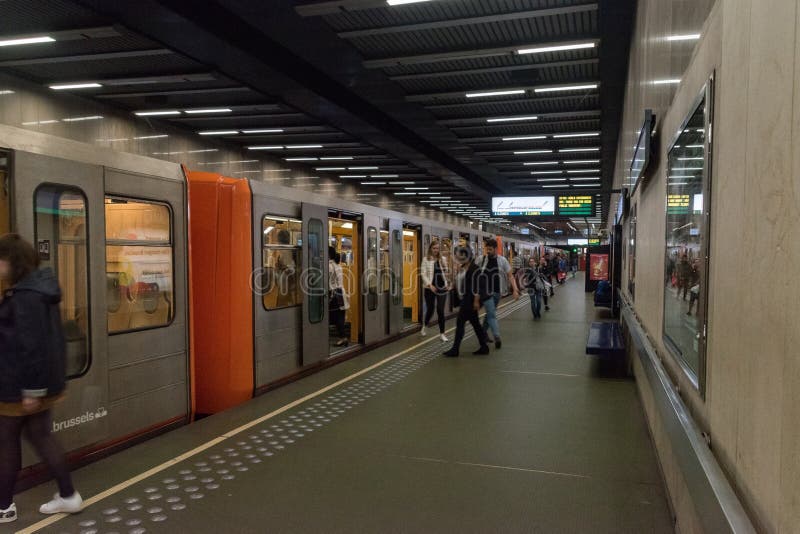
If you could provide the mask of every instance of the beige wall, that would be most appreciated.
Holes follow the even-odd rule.
[[[616,178],[617,186],[622,184],[645,107],[653,108],[658,116],[657,164],[648,171],[649,180],[631,200],[638,206],[637,276],[634,306],[699,426],[710,435],[712,449],[758,528],[765,532],[800,533],[800,312],[800,286],[791,267],[800,264],[800,14],[798,0],[718,0],[710,13],[711,2],[680,2],[640,0],[632,51]],[[662,326],[666,173],[666,153],[671,133],[678,129],[713,70],[716,74],[712,186],[706,399],[697,392],[662,342]],[[693,509],[684,500],[685,490],[651,403],[643,374],[636,373],[682,533],[698,528]],[[703,36],[686,59],[662,39],[664,35],[703,28]],[[653,78],[683,78],[680,86],[653,86]],[[688,8],[676,17],[676,5]]]

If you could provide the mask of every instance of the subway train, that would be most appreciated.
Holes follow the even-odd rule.
[[[423,314],[417,268],[430,241],[438,239],[446,253],[458,241],[477,249],[489,234],[302,190],[188,169],[177,164],[30,132],[0,140],[0,234],[13,230],[35,243],[42,265],[55,269],[63,290],[61,309],[67,341],[69,384],[67,398],[54,409],[53,428],[73,459],[83,459],[189,422],[199,415],[219,412],[307,373],[414,330]],[[330,340],[328,317],[328,245],[340,254],[350,306],[345,315],[349,347],[336,347]],[[532,254],[538,243],[505,239],[502,243],[504,253]],[[29,467],[37,460],[26,450],[23,464]]]

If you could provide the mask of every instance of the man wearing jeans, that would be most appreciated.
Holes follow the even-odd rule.
[[[512,289],[515,301],[519,298],[519,292],[508,260],[502,256],[497,256],[497,240],[491,238],[485,242],[485,254],[480,262],[480,270],[488,276],[488,292],[492,296],[483,303],[486,310],[486,316],[482,327],[487,331],[488,342],[492,342],[488,330],[490,329],[494,337],[495,348],[499,349],[502,345],[496,312],[506,281]]]

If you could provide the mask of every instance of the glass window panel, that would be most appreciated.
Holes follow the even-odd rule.
[[[109,334],[145,329],[164,327],[170,324],[174,316],[174,292],[173,249],[171,241],[171,213],[168,205],[138,200],[110,197],[105,197],[107,326]]]
[[[402,302],[401,274],[395,272],[394,268],[390,268],[391,276],[391,287],[392,301],[394,305],[400,305]],[[394,246],[399,248],[402,247],[402,238],[400,230],[393,230],[393,236]]]
[[[327,267],[323,265],[323,246],[325,246],[323,238],[323,223],[318,219],[309,219],[308,242],[309,267],[308,286],[309,290],[308,299],[309,304],[308,309],[309,322],[313,324],[321,322],[324,317],[324,312],[326,300],[325,297],[324,276],[327,276]]]
[[[258,289],[262,295],[262,302],[265,309],[272,310],[302,305],[302,294],[300,280],[300,275],[302,271],[302,257],[300,243],[302,243],[302,221],[269,215],[265,215],[262,220],[263,245],[262,250],[262,274]]]
[[[35,193],[35,237],[42,267],[49,267],[56,273],[62,292],[60,307],[67,347],[66,375],[71,378],[84,374],[90,365],[88,285],[88,258],[86,216],[86,198],[79,189],[57,186],[41,186]]]
[[[391,282],[390,259],[389,234],[388,230],[380,230],[380,245],[379,268],[379,293],[385,293],[390,290]]]
[[[367,275],[366,285],[368,290],[367,299],[368,311],[375,311],[378,307],[378,285],[379,281],[378,252],[378,233],[376,227],[368,227],[368,234]]]
[[[707,213],[703,208],[704,197],[707,201],[709,187],[706,137],[707,125],[707,101],[704,97],[686,122],[668,156],[668,167],[666,209],[666,232],[664,308],[664,336],[667,346],[676,353],[695,380],[702,375],[705,355],[705,313],[707,297],[706,277],[707,267],[706,263],[709,233]]]

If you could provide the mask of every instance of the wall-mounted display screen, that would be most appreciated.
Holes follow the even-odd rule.
[[[492,215],[497,216],[550,216],[573,217],[586,217],[593,216],[595,211],[594,200],[594,195],[555,195],[553,196],[521,197],[493,197],[492,202]]]
[[[555,215],[556,196],[542,196],[540,197],[492,197],[492,212],[494,216],[532,216]]]
[[[655,118],[652,110],[646,109],[644,115],[644,120],[641,128],[638,134],[638,138],[631,163],[627,184],[625,184],[633,194],[640,183],[646,171],[651,158],[652,134]]]
[[[589,240],[585,238],[569,238],[568,241],[568,245],[577,245],[588,246],[589,242]]]
[[[558,198],[558,214],[564,216],[584,216],[589,217],[594,214],[594,195],[560,195]]]
[[[667,214],[689,214],[690,197],[688,194],[667,194]]]

